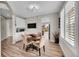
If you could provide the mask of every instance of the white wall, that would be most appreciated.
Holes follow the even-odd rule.
[[[50,35],[51,37],[50,38],[52,42],[55,42],[53,35],[53,33],[58,32],[59,32],[59,27],[58,29],[59,24],[58,20],[59,22],[58,18],[59,20],[59,14],[54,14],[50,16]]]
[[[26,27],[25,24],[25,19],[24,19],[17,17],[16,17],[15,21],[16,19],[16,28],[25,28]]]
[[[1,40],[3,40],[6,36],[7,31],[6,30],[7,26],[6,23],[6,19],[3,17],[1,17]]]
[[[6,22],[6,36],[9,37],[7,36],[12,36],[12,19],[7,19]]]
[[[64,13],[64,9],[60,10],[63,11],[59,14],[61,15],[60,18],[61,19],[60,22],[61,23],[60,30],[60,34],[62,35],[59,35],[63,37],[61,38],[64,38],[64,29],[65,31],[64,26],[64,17],[65,19]]]
[[[26,18],[26,32],[31,33],[41,32],[41,21],[39,17],[32,17],[27,19]],[[36,28],[28,28],[27,25],[30,23],[36,23]]]

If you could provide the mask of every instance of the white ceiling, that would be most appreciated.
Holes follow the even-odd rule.
[[[11,7],[15,13],[15,14],[20,16],[23,17],[30,17],[34,16],[47,14],[49,13],[53,13],[57,12],[55,13],[60,12],[60,10],[64,2],[62,1],[8,1],[8,3]],[[30,11],[28,8],[29,5],[34,3],[37,4],[41,7],[40,8],[38,11],[34,12]]]

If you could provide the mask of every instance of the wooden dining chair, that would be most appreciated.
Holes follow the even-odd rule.
[[[24,34],[22,34],[23,42],[23,49],[26,48],[26,47],[28,44],[27,40],[27,36]]]
[[[26,48],[27,48],[27,46],[32,42],[28,42],[27,38],[28,40],[28,36],[26,34],[22,34],[23,40],[23,49]]]
[[[39,56],[41,56],[41,49],[42,47],[45,54],[45,41],[46,41],[44,36],[41,36],[43,37],[39,40],[41,41],[37,41],[32,44],[37,47],[39,52]]]

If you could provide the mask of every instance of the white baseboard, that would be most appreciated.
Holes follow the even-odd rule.
[[[0,40],[2,41],[12,36],[13,35],[8,35],[10,36],[7,36]]]

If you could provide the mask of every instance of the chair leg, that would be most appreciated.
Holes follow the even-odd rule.
[[[23,44],[23,50],[25,48],[25,44]]]
[[[45,53],[45,46],[43,46],[43,50]]]
[[[41,52],[39,47],[39,56],[41,56]]]
[[[26,47],[26,51],[28,51],[29,47]]]

